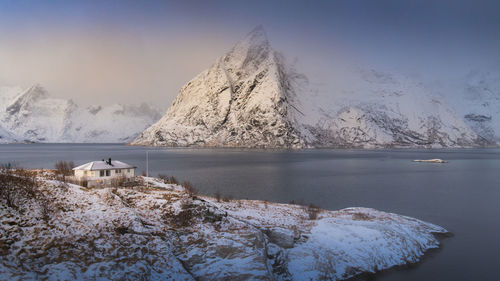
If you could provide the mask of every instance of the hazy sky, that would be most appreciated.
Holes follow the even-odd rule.
[[[455,77],[473,68],[486,68],[500,61],[500,1],[412,1],[408,0],[348,1],[113,1],[40,1],[2,0],[0,4],[0,86],[28,86],[37,82],[46,87],[53,96],[71,98],[84,104],[96,104],[150,102],[166,108],[186,82],[208,67],[258,24],[263,25],[274,48],[284,53],[290,61],[298,58],[298,66],[314,81],[327,81],[343,63],[420,76],[427,79]]]

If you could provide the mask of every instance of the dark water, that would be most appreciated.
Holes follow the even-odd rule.
[[[500,264],[500,149],[442,150],[312,150],[290,152],[282,151],[255,151],[216,149],[160,149],[111,145],[39,144],[23,145],[0,145],[0,163],[13,161],[26,168],[52,168],[57,160],[71,160],[78,164],[109,157],[136,165],[139,173],[145,169],[145,150],[149,151],[151,176],[163,173],[175,176],[181,180],[190,180],[201,194],[212,194],[217,191],[235,198],[260,199],[286,203],[292,200],[310,202],[330,210],[354,206],[372,207],[381,210],[415,217],[447,228],[454,236],[443,240],[442,249],[427,255],[422,262],[415,267],[378,274],[374,280],[499,280],[498,271]],[[450,161],[446,164],[413,163],[412,159],[441,158]]]

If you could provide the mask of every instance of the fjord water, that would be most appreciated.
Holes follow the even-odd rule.
[[[392,150],[321,150],[275,151],[223,149],[180,149],[135,147],[118,144],[9,144],[0,146],[0,163],[14,162],[24,168],[53,168],[57,160],[73,161],[78,164],[109,157],[136,165],[138,173],[146,170],[146,151],[149,151],[149,173],[153,176],[162,173],[175,176],[181,181],[189,179],[201,194],[213,195],[217,190],[224,196],[239,198],[258,199],[286,203],[291,200],[309,202],[331,210],[355,206],[368,207],[418,218],[444,227],[455,235],[442,241],[442,248],[425,255],[423,262],[409,268],[393,270],[377,274],[372,280],[497,280],[500,227],[500,149]],[[450,161],[446,164],[414,163],[413,159],[441,158]]]

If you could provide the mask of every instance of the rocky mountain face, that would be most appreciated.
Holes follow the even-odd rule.
[[[299,73],[285,63],[284,57],[272,49],[263,29],[259,26],[210,67],[185,85],[163,118],[139,135],[132,143],[136,145],[274,148],[335,147],[356,147],[365,148],[388,147],[463,147],[497,145],[498,138],[486,123],[500,123],[490,119],[488,114],[469,115],[458,112],[441,96],[432,94],[423,85],[403,76],[394,75],[373,70],[358,70],[350,72],[345,82],[332,89],[318,89],[310,83],[305,75]]]
[[[86,108],[82,108],[70,100],[51,98],[45,89],[39,85],[35,85],[26,90],[18,88],[0,88],[0,142],[126,142],[131,140],[140,132],[160,118],[159,112],[145,104],[138,106],[111,105],[106,107],[98,106],[93,106]]]
[[[454,106],[466,122],[479,137],[488,145],[495,145],[500,143],[500,69],[493,69],[489,71],[472,71],[455,83],[454,90],[446,91],[457,93],[456,97],[448,97],[448,99]]]
[[[216,61],[211,68],[203,72],[185,85],[163,118],[145,131],[132,144],[179,146],[219,146],[242,147],[303,147],[305,143],[299,132],[294,116],[299,112],[294,107],[295,94],[290,75],[284,67],[281,56],[271,48],[262,28],[257,28],[230,50],[227,54]]]
[[[0,125],[0,143],[9,143],[15,141],[15,138],[6,130],[2,127]]]

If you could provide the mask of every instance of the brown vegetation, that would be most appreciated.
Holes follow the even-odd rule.
[[[60,177],[65,183],[66,179],[66,176],[69,176],[73,175],[73,170],[72,170],[75,166],[75,164],[71,161],[69,162],[60,160],[56,162],[55,167],[56,171],[56,175]]]
[[[173,176],[171,176],[169,177],[168,175],[161,173],[156,176],[161,179],[162,179],[165,184],[178,184],[178,183],[177,179]]]
[[[310,220],[316,220],[320,211],[320,208],[317,206],[311,203],[306,206],[306,211]]]
[[[182,184],[182,185],[187,193],[188,193],[188,195],[192,197],[196,195],[197,193],[196,189],[193,186],[189,181],[184,181]]]
[[[192,200],[187,199],[183,199],[181,202],[181,211],[175,216],[173,216],[172,221],[177,227],[186,227],[191,225],[195,216],[195,212],[194,208],[195,206],[192,202]]]
[[[374,219],[374,217],[368,214],[359,212],[356,212],[352,214],[352,219],[355,220],[359,220],[368,221]]]
[[[27,199],[34,199],[36,196],[36,189],[38,185],[36,178],[36,172],[29,171],[22,169],[15,170],[0,170],[0,199],[4,200],[5,203],[8,207],[17,209],[22,202]]]

